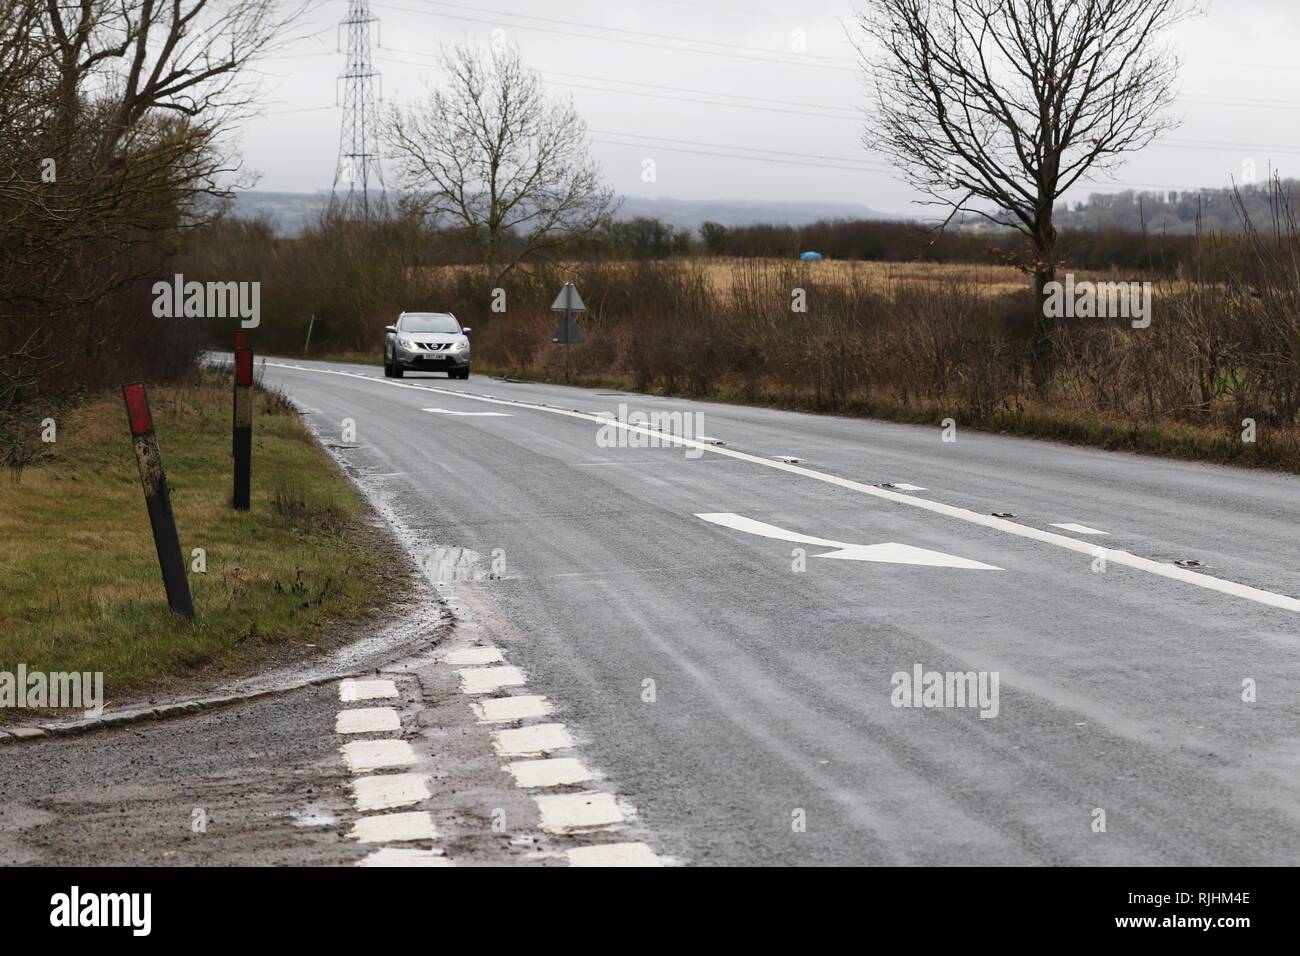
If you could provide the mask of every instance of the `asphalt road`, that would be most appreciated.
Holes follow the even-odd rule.
[[[1300,856],[1300,667],[1300,546],[1300,479],[958,431],[947,443],[942,430],[562,387],[413,375],[392,383],[373,367],[271,361],[264,380],[288,392],[323,438],[341,443],[346,418],[355,422],[355,447],[339,450],[380,505],[405,525],[413,552],[460,547],[503,562],[504,577],[472,584],[477,598],[510,626],[501,647],[558,709],[586,756],[637,810],[656,852],[692,864],[1293,864]],[[997,673],[998,706],[901,707],[892,676],[921,671]],[[726,441],[726,446],[606,447],[647,439],[637,429],[605,428],[585,415],[617,411],[621,402],[634,411],[691,413],[694,432]],[[925,491],[879,491],[879,482],[908,483]],[[897,549],[852,550],[890,542],[939,555]],[[930,563],[862,561],[868,555]]]
[[[1300,856],[1300,600],[1300,479],[966,432],[834,418],[555,386],[423,376],[387,381],[377,367],[270,361],[266,384],[286,390],[388,522],[434,588],[405,607],[404,619],[306,671],[255,677],[249,688],[363,672],[394,682],[390,699],[350,704],[335,681],[156,722],[0,746],[0,864],[355,864],[410,850],[420,863],[557,865],[647,853],[682,864],[1293,864]],[[410,747],[397,771],[422,780],[419,794],[391,807],[426,820],[437,835],[359,844],[361,828],[394,822],[362,804],[357,787],[386,781],[350,765],[349,747],[376,734]],[[359,733],[341,727],[378,702],[396,724]],[[480,709],[493,696],[536,710],[500,724]],[[529,772],[581,773],[557,784],[516,778],[507,737]],[[654,413],[669,435],[631,419],[609,424],[597,414]],[[466,668],[481,663],[499,691],[469,687]],[[562,825],[552,815],[563,802],[585,815]]]

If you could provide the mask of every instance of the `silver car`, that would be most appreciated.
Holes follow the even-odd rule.
[[[469,328],[463,328],[452,313],[403,312],[395,325],[387,326],[384,347],[384,371],[386,377],[401,378],[406,370],[431,371],[445,371],[449,378],[468,379],[470,368]]]

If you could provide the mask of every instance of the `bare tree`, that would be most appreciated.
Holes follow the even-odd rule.
[[[909,182],[928,197],[925,203],[949,208],[944,226],[958,213],[970,213],[1014,228],[1025,236],[1033,253],[1020,265],[1033,275],[1040,302],[1056,271],[1053,215],[1056,201],[1083,176],[1111,168],[1176,124],[1162,114],[1171,103],[1180,60],[1161,44],[1168,28],[1199,11],[1185,0],[870,0],[859,20],[863,66],[877,103],[863,142],[893,158]]]
[[[287,38],[283,29],[303,10],[301,0],[0,0],[0,138],[6,150],[0,169],[0,411],[32,396],[66,366],[98,367],[94,356],[116,349],[143,324],[137,309],[113,308],[108,301],[145,276],[156,275],[183,228],[211,219],[239,165],[224,139],[234,119],[251,109],[250,63]]]
[[[521,261],[587,235],[608,219],[613,209],[613,192],[603,184],[597,167],[587,158],[587,127],[570,102],[548,98],[538,74],[524,66],[515,48],[495,47],[488,58],[463,45],[444,52],[440,61],[448,79],[445,88],[433,88],[423,102],[407,109],[393,108],[385,129],[405,192],[404,203],[422,214],[456,223],[483,244],[489,280],[495,285]]]

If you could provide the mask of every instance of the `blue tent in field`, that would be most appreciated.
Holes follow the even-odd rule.
[[[801,261],[810,262],[821,261],[823,257],[820,253],[813,251],[806,251],[800,254]]]

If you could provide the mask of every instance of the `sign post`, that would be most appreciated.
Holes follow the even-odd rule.
[[[587,311],[573,283],[569,282],[564,285],[552,306],[552,311],[564,312],[564,317],[551,342],[565,344],[565,381],[570,379],[570,358],[569,345],[583,342],[583,338],[573,315],[576,312]]]
[[[233,432],[234,476],[232,503],[235,509],[246,511],[250,509],[251,475],[253,355],[252,349],[242,348],[235,351],[234,427]]]
[[[123,393],[153,536],[169,606],[174,613],[192,620],[194,616],[192,597],[182,555],[159,446],[155,434],[145,386],[138,382],[123,386]]]

